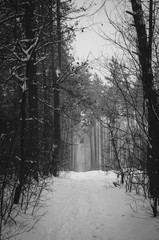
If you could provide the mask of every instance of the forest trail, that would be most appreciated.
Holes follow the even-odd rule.
[[[153,218],[147,215],[134,214],[130,206],[131,199],[127,196],[122,188],[115,188],[112,183],[115,176],[113,173],[106,174],[101,171],[93,171],[95,172],[79,173],[70,173],[65,176],[64,175],[60,178],[55,178],[53,187],[54,191],[53,196],[48,200],[49,205],[47,214],[38,222],[36,228],[21,237],[22,240],[67,240],[91,240],[95,239],[100,240],[158,240],[158,233],[156,227],[157,224]]]

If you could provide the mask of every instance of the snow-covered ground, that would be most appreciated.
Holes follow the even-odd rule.
[[[114,187],[112,183],[116,176],[113,172],[105,173],[101,171],[89,171],[91,172],[79,173],[72,172],[66,173],[61,173],[61,177],[53,179],[53,193],[50,197],[47,203],[47,212],[45,215],[36,225],[31,231],[23,234],[17,239],[28,240],[91,240],[95,239],[100,240],[159,240],[159,221],[151,216],[151,210],[149,213],[148,208],[141,209],[139,206],[136,210],[140,212],[135,213],[129,205],[136,207],[138,204],[142,206],[144,201],[138,201],[131,197],[126,194],[123,188]]]

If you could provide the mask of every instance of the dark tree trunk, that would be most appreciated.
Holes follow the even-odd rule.
[[[60,161],[59,157],[60,151],[60,115],[59,110],[60,106],[59,91],[59,86],[57,82],[57,77],[58,76],[54,75],[54,127],[53,144],[53,150],[52,148],[53,154],[53,175],[56,176],[58,175],[58,169],[60,164],[59,160]]]
[[[149,11],[149,36],[147,36],[146,27],[144,21],[144,17],[141,2],[136,0],[131,0],[132,7],[134,20],[137,36],[139,55],[139,61],[141,69],[141,76],[143,88],[144,98],[147,108],[147,112],[148,134],[148,141],[147,164],[147,169],[149,177],[150,183],[150,187],[149,189],[151,197],[154,199],[155,204],[159,198],[159,149],[158,145],[159,141],[159,109],[157,95],[155,91],[154,84],[154,78],[152,70],[152,49],[153,27],[153,15],[152,17],[153,9],[153,0],[150,0]],[[156,216],[157,207],[154,203],[155,210],[154,208],[154,216]]]
[[[38,135],[38,130],[37,119],[38,115],[37,92],[36,69],[35,63],[36,57],[35,50],[36,49],[32,48],[31,56],[26,63],[26,83],[24,82],[22,93],[21,108],[21,147],[20,145],[21,159],[19,173],[19,183],[16,189],[14,199],[14,203],[18,205],[22,189],[22,188],[26,181],[28,175],[31,174],[38,182],[37,171],[38,171],[37,166],[37,157]],[[25,37],[27,40],[26,46],[28,50],[35,40],[34,36],[33,27],[33,23],[34,11],[33,7],[32,0],[25,3],[25,19],[24,23],[25,33]],[[27,86],[28,90],[28,94],[26,94],[26,90],[25,85]],[[29,109],[27,110],[27,104]],[[27,101],[27,96],[28,98],[28,104]],[[25,122],[28,120],[28,123]]]
[[[26,162],[25,149],[25,139],[26,123],[25,125],[26,117],[26,91],[24,91],[22,92],[21,109],[21,133],[20,140],[21,138],[20,148],[21,158],[19,174],[19,183],[16,189],[14,199],[14,203],[17,204],[19,203],[20,196],[21,194],[22,188],[25,178],[24,173],[25,175],[25,166]]]
[[[53,79],[53,83],[54,89],[53,87],[54,101],[54,126],[53,137],[52,156],[52,172],[54,176],[58,176],[59,171],[60,159],[60,92],[58,78],[58,72],[62,71],[61,70],[61,21],[60,4],[60,0],[57,0],[57,7],[56,11],[57,21],[57,34],[58,44],[57,49],[58,47],[57,64],[57,69],[55,69],[55,56],[52,56],[52,60],[53,74],[52,73]],[[55,55],[55,50],[53,47],[53,51]]]
[[[27,158],[28,156],[28,165],[26,170],[30,175],[30,172],[37,181],[38,179],[38,108],[37,91],[37,87],[36,66],[35,64],[36,60],[36,53],[34,47],[32,51],[31,57],[27,63],[26,69],[26,73],[28,92],[28,140],[27,138],[28,153]],[[26,39],[28,39],[31,41],[27,44],[27,48],[28,48],[33,44],[35,40],[34,21],[34,8],[33,1],[31,0],[26,3],[25,12],[25,31]]]

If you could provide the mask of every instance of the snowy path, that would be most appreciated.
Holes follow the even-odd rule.
[[[48,212],[31,232],[24,234],[21,239],[24,240],[91,240],[95,239],[100,240],[157,240],[159,235],[156,228],[157,224],[159,228],[159,222],[147,215],[138,215],[132,216],[133,213],[128,203],[128,197],[123,190],[112,186],[112,182],[113,176],[110,174],[106,176],[103,172],[99,171],[100,172],[76,173],[70,173],[70,176],[55,179],[54,184],[54,188],[55,190],[52,199],[49,200],[49,205]]]

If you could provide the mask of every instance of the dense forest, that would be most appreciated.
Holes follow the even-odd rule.
[[[98,74],[93,72],[89,61],[79,62],[72,56],[71,51],[76,31],[82,31],[78,26],[77,19],[87,12],[87,8],[83,7],[78,10],[70,0],[0,0],[0,119],[0,213],[1,217],[0,224],[0,240],[3,238],[8,225],[13,225],[15,216],[26,213],[29,207],[33,213],[39,203],[42,192],[47,189],[48,185],[47,179],[51,176],[57,177],[60,170],[80,170],[84,171],[88,170],[101,169],[105,171],[112,169],[118,171],[121,175],[123,184],[125,176],[132,173],[135,169],[141,171],[145,180],[141,183],[147,196],[153,200],[152,211],[157,217],[157,207],[159,200],[159,115],[158,92],[158,11],[159,3],[155,0],[143,1],[139,0],[123,1],[122,9],[123,13],[120,23],[112,21],[106,11],[106,17],[114,27],[117,35],[116,39],[108,39],[121,50],[120,57],[113,56],[109,60],[105,58],[101,64],[106,73],[103,81]],[[108,40],[106,30],[102,37]],[[106,5],[106,0],[102,6]]]

